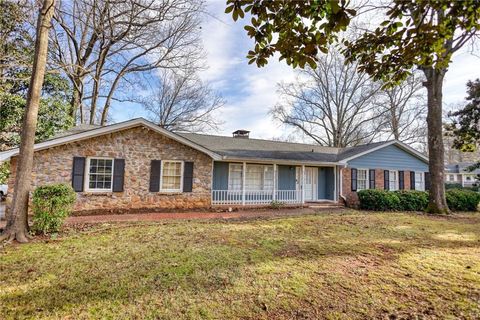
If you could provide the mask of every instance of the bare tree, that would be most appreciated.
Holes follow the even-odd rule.
[[[277,88],[283,100],[272,109],[272,116],[285,124],[294,127],[321,145],[339,147],[353,146],[358,144],[371,142],[379,133],[377,129],[381,127],[380,119],[381,115],[374,112],[376,106],[375,102],[379,94],[380,84],[370,80],[366,74],[358,72],[355,64],[345,64],[343,58],[339,53],[332,50],[329,54],[319,58],[317,69],[307,68],[298,73],[296,83],[280,83]]]
[[[201,6],[200,0],[106,0],[102,1],[88,0],[80,0],[71,2],[62,2],[55,15],[56,26],[54,36],[52,55],[54,63],[65,72],[71,81],[74,88],[72,100],[72,114],[80,117],[80,122],[98,123],[105,124],[112,100],[114,100],[121,82],[128,82],[131,74],[140,72],[147,73],[161,68],[172,69],[184,67],[186,63],[193,63],[202,57],[199,33],[199,14]],[[103,102],[103,107],[98,106]]]
[[[29,191],[33,162],[34,144],[40,98],[46,66],[48,49],[49,31],[54,10],[54,0],[44,0],[43,4],[38,16],[36,34],[35,51],[32,74],[28,91],[27,103],[21,136],[20,153],[18,159],[15,181],[13,202],[11,211],[8,216],[5,232],[0,237],[1,240],[7,239],[11,240],[15,239],[19,242],[28,242],[28,209]]]
[[[192,70],[179,74],[167,70],[162,72],[158,86],[155,90],[154,95],[144,98],[139,101],[148,113],[148,118],[160,126],[172,131],[202,132],[213,130],[217,130],[222,121],[214,117],[213,113],[224,105],[224,100],[206,84],[202,82],[196,73]]]
[[[419,73],[415,73],[397,86],[380,90],[380,96],[377,101],[377,106],[376,113],[380,115],[380,122],[384,124],[381,129],[387,139],[395,139],[410,144],[417,144],[424,143],[427,132],[425,125],[427,108],[426,103],[426,93],[423,86],[423,78]]]

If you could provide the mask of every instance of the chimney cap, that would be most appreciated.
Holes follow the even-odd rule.
[[[233,137],[248,138],[249,136],[250,131],[242,129],[238,129],[240,130],[237,130],[232,133],[233,135]]]

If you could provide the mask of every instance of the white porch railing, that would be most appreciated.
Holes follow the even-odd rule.
[[[264,190],[254,191],[246,190],[244,194],[242,190],[212,190],[212,205],[236,205],[244,203],[248,205],[265,204],[269,204],[273,201],[276,201],[289,204],[301,203],[301,191],[297,190],[279,190],[275,191],[269,190]],[[245,199],[243,196],[245,193]]]

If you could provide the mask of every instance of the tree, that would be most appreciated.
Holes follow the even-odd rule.
[[[162,68],[173,69],[183,67],[201,56],[199,32],[199,15],[201,3],[195,0],[134,0],[130,1],[116,0],[97,1],[87,0],[79,0],[71,2],[66,1],[61,3],[55,16],[55,22],[52,56],[54,63],[63,70],[72,83],[73,91],[71,106],[71,114],[79,117],[81,123],[87,122],[105,124],[112,101],[117,97],[122,84],[133,84],[136,80],[128,77],[138,73],[146,74]],[[98,105],[103,101],[103,109]]]
[[[157,88],[154,95],[139,100],[148,113],[148,118],[160,126],[169,130],[178,131],[201,132],[211,129],[216,130],[220,124],[219,120],[213,116],[213,112],[225,105],[223,99],[217,94],[206,84],[191,70],[187,70],[184,74],[177,74],[170,71],[163,71]]]
[[[0,237],[1,240],[7,239],[11,240],[15,239],[19,242],[28,242],[28,203],[31,174],[33,163],[33,151],[39,104],[46,66],[47,58],[49,31],[54,10],[54,0],[44,0],[38,16],[36,32],[35,52],[33,66],[33,70],[27,96],[27,103],[21,136],[20,153],[18,159],[12,207],[12,211],[9,215],[4,233]]]
[[[374,114],[377,107],[375,101],[379,96],[380,84],[370,80],[368,75],[357,71],[357,64],[346,64],[342,56],[331,49],[329,54],[317,58],[317,68],[307,67],[299,72],[295,83],[280,83],[278,92],[282,98],[282,102],[276,105],[272,111],[273,116],[284,124],[294,127],[321,145],[341,148],[371,142],[378,134],[381,126],[380,119],[383,114]]]
[[[380,8],[388,18],[372,31],[366,31],[356,40],[344,40],[345,52],[348,61],[357,61],[361,71],[371,74],[374,78],[393,85],[405,79],[414,67],[421,69],[426,78],[428,114],[427,119],[431,182],[428,211],[434,213],[449,213],[445,198],[444,179],[444,154],[442,126],[442,97],[443,79],[450,63],[452,54],[464,46],[477,34],[480,27],[480,2],[476,0],[454,1],[441,0],[437,1],[422,0],[418,1],[396,0]],[[232,13],[233,19],[243,18],[246,11],[252,16],[251,25],[244,26],[249,36],[255,40],[255,47],[247,55],[251,63],[255,62],[262,67],[275,52],[290,65],[303,67],[306,63],[315,68],[315,61],[318,51],[327,52],[329,43],[338,42],[338,32],[346,29],[356,11],[348,7],[350,1],[277,1],[243,0],[227,0],[226,13]]]
[[[424,124],[426,120],[426,103],[424,94],[423,79],[418,73],[415,73],[396,86],[384,88],[380,91],[380,95],[377,101],[375,113],[379,115],[380,121],[383,125],[380,129],[387,139],[394,139],[409,144],[422,144],[427,134]]]
[[[453,147],[463,152],[476,152],[480,146],[480,79],[476,79],[475,81],[469,81],[467,84],[467,98],[466,96],[467,103],[464,108],[449,114],[453,118],[453,122],[447,126],[447,130],[449,130],[450,135],[454,137],[453,143]],[[470,169],[480,168],[480,160]]]

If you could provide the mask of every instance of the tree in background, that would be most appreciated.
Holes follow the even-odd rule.
[[[444,178],[444,153],[442,125],[442,98],[443,80],[451,60],[452,54],[460,49],[477,35],[480,29],[480,2],[476,0],[454,1],[441,0],[437,1],[420,0],[416,1],[397,0],[379,7],[378,16],[386,16],[386,20],[373,31],[364,31],[357,40],[342,41],[346,48],[344,52],[349,62],[357,61],[361,71],[371,74],[376,79],[393,85],[405,80],[413,68],[418,68],[424,73],[426,80],[428,113],[427,118],[429,157],[429,169],[431,176],[431,182],[428,211],[434,213],[449,213],[445,197]],[[327,52],[329,44],[339,42],[338,33],[348,28],[351,18],[356,15],[356,11],[349,7],[350,1],[273,1],[247,0],[227,0],[226,13],[231,13],[234,20],[244,17],[247,11],[251,16],[251,24],[245,26],[248,35],[255,40],[255,47],[246,55],[250,63],[256,62],[258,66],[264,66],[270,57],[278,52],[281,60],[294,67],[299,66],[303,68],[307,63],[314,69],[318,52]]]
[[[224,105],[224,100],[210,88],[208,84],[203,83],[194,70],[188,70],[183,73],[179,74],[166,70],[162,72],[157,88],[153,88],[154,94],[141,99],[138,102],[143,105],[148,114],[148,118],[153,122],[164,128],[174,131],[203,132],[210,130],[217,130],[220,123],[218,119],[214,117],[213,113]]]
[[[376,101],[380,92],[380,84],[370,80],[368,75],[357,71],[357,64],[346,64],[342,55],[331,48],[327,55],[320,56],[317,60],[317,67],[314,69],[308,66],[298,72],[296,83],[280,83],[277,90],[283,100],[272,109],[273,117],[287,125],[294,127],[316,142],[321,145],[341,148],[371,142],[379,133],[381,114],[374,114],[377,107]]]
[[[379,115],[379,120],[382,125],[380,131],[386,139],[394,139],[412,145],[419,145],[423,144],[427,135],[427,130],[425,125],[427,109],[423,83],[423,77],[418,73],[414,73],[396,86],[392,86],[382,89],[376,103],[375,114]]]
[[[71,104],[71,115],[79,119],[79,123],[106,124],[112,101],[130,99],[121,92],[133,92],[138,80],[148,78],[148,73],[153,79],[158,69],[170,69],[185,68],[187,63],[195,63],[202,55],[199,33],[199,17],[202,3],[198,0],[134,0],[130,1],[116,0],[97,1],[87,0],[61,2],[56,10],[51,54],[52,62],[70,79],[73,89]],[[142,77],[135,76],[142,73]]]
[[[467,84],[467,98],[466,96],[467,103],[464,108],[449,114],[453,119],[453,122],[446,127],[450,135],[454,137],[453,143],[453,147],[463,152],[476,152],[480,146],[480,79],[476,79],[475,81],[469,81]],[[478,161],[471,169],[480,168],[480,158]]]
[[[27,102],[23,123],[21,137],[20,152],[18,157],[13,200],[11,211],[7,217],[7,225],[0,239],[16,240],[19,242],[28,242],[28,210],[29,192],[31,181],[31,176],[33,161],[34,144],[40,98],[45,74],[47,59],[49,32],[54,11],[54,0],[44,0],[38,15],[34,57],[31,80],[28,87]]]

